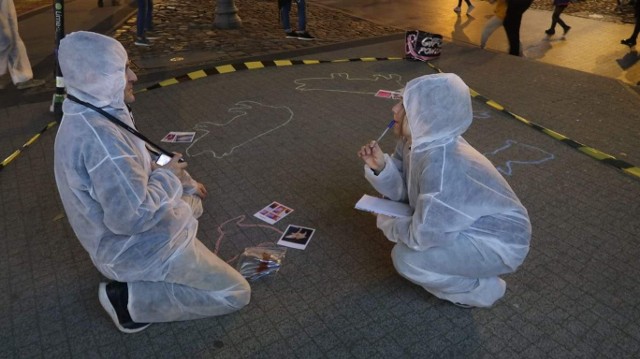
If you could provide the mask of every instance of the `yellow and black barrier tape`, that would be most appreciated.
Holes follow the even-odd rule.
[[[138,93],[148,91],[181,83],[199,79],[210,76],[248,70],[253,70],[274,67],[281,67],[301,65],[310,65],[332,63],[359,62],[389,61],[394,60],[400,60],[405,59],[402,57],[363,57],[359,58],[353,58],[333,60],[293,60],[289,59],[260,61],[254,61],[235,63],[216,66],[210,68],[195,71],[173,78],[164,80],[158,83],[135,92]]]
[[[57,121],[51,121],[46,126],[33,136],[21,146],[21,148],[16,150],[10,155],[1,162],[0,163],[0,172],[5,167],[12,161],[17,157],[27,148],[31,145],[46,131],[57,124]]]
[[[633,176],[640,180],[640,168],[620,159],[571,139],[559,133],[528,120],[508,110],[503,106],[496,102],[483,96],[474,90],[470,88],[471,97],[478,100],[495,109],[506,114],[510,117],[567,145],[592,158],[614,167],[629,175]],[[427,62],[428,66],[440,73],[444,72],[431,62]]]
[[[170,79],[165,80],[149,87],[136,91],[138,93],[198,79],[213,75],[229,73],[246,70],[252,70],[273,67],[279,67],[301,65],[311,65],[327,63],[366,62],[397,60],[403,60],[403,57],[364,57],[360,58],[353,58],[333,60],[280,60],[256,61],[227,64],[192,72]],[[575,141],[563,135],[528,120],[508,110],[498,103],[481,95],[474,90],[470,89],[472,97],[481,101],[493,108],[506,114],[510,117],[555,139],[560,141],[590,157],[614,167],[630,175],[640,179],[640,168],[598,150]],[[0,171],[4,168],[34,142],[47,130],[56,125],[58,121],[51,121],[42,130],[27,141],[22,147],[0,162]],[[427,65],[439,73],[444,72],[431,62],[427,62]]]

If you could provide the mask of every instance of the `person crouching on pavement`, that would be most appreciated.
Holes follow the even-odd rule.
[[[249,284],[239,273],[213,253],[196,238],[199,217],[202,213],[202,200],[207,194],[205,187],[191,178],[186,170],[187,162],[180,162],[181,155],[177,154],[164,166],[156,165],[142,140],[115,124],[99,113],[68,98],[63,103],[63,114],[54,145],[54,167],[56,182],[67,217],[76,235],[98,270],[111,281],[99,285],[99,301],[119,330],[125,333],[139,332],[153,323],[195,319],[226,314],[239,310],[249,303],[251,290]],[[122,45],[112,38],[94,33],[81,31],[69,34],[60,43],[58,56],[68,95],[101,108],[131,127],[135,127],[127,103],[134,102],[133,83],[138,79],[128,66],[128,56]]]
[[[531,235],[531,229],[528,213],[508,184],[488,159],[466,142],[462,135],[471,124],[473,118],[469,88],[457,75],[444,73],[419,77],[407,83],[401,101],[393,107],[396,135],[400,137],[393,155],[384,154],[375,140],[363,146],[357,154],[364,160],[365,177],[379,193],[394,201],[408,202],[414,212],[411,217],[392,218],[384,215],[377,215],[377,226],[389,240],[396,243],[391,254],[394,266],[400,275],[421,286],[435,296],[464,307],[490,307],[505,294],[506,284],[499,276],[513,272],[522,264],[528,252]]]

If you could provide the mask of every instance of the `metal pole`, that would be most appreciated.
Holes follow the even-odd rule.
[[[221,29],[233,29],[238,28],[242,26],[242,22],[240,18],[237,14],[238,10],[233,0],[217,0],[214,18],[214,27]]]
[[[62,117],[62,103],[64,99],[65,91],[63,78],[58,61],[58,50],[60,42],[65,37],[64,24],[64,0],[54,0],[55,32],[55,44],[54,51],[55,65],[54,74],[56,82],[56,90],[53,96],[52,104],[54,116],[56,121],[60,121]]]

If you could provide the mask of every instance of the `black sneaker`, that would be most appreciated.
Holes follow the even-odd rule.
[[[621,44],[626,45],[630,47],[634,47],[636,44],[636,40],[631,38],[627,39],[625,39],[621,40]]]
[[[555,34],[555,30],[553,29],[549,29],[545,30],[545,33],[550,36],[551,36]]]
[[[121,332],[130,334],[139,332],[150,326],[150,323],[136,323],[131,318],[127,308],[128,298],[128,293],[127,284],[114,281],[109,283],[100,283],[99,288],[99,300],[102,306],[114,322],[116,326]]]
[[[306,31],[301,31],[303,32],[296,32],[295,35],[297,39],[302,40],[313,40],[316,38],[314,37]]]
[[[286,39],[287,38],[288,38],[292,39],[297,38],[297,34],[293,31],[287,31],[289,32],[285,32]]]
[[[147,47],[151,46],[151,44],[147,38],[142,37],[142,38],[138,37],[135,41],[134,44],[138,46],[143,46]]]
[[[569,26],[567,26],[563,28],[563,36],[567,34],[571,29],[571,27]]]

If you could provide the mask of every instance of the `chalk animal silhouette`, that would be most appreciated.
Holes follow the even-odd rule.
[[[473,113],[473,119],[476,120],[482,120],[492,118],[488,111],[482,110],[474,110]]]
[[[288,124],[293,118],[293,111],[287,106],[271,106],[253,101],[240,101],[227,111],[233,116],[225,121],[216,122],[210,121],[199,123],[194,126],[197,136],[193,142],[186,150],[187,155],[194,157],[205,154],[209,154],[219,159],[232,154],[237,149],[263,136],[267,135]]]
[[[320,91],[337,92],[359,94],[375,95],[377,91],[381,89],[390,90],[396,90],[404,87],[401,76],[397,74],[375,74],[368,78],[353,78],[347,73],[331,73],[329,77],[315,78],[305,78],[293,80],[297,87],[295,89],[299,91]]]
[[[539,164],[556,158],[553,154],[531,145],[520,143],[513,140],[507,140],[504,145],[493,151],[485,153],[484,155],[491,160],[496,167],[498,171],[508,176],[511,176],[513,172],[513,165],[528,165]]]

